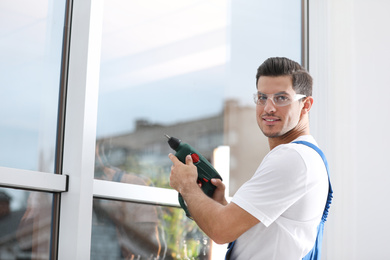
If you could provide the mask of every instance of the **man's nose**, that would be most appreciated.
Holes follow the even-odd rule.
[[[271,98],[267,98],[264,108],[264,109],[267,113],[271,112],[275,112],[276,111],[276,107],[272,99]]]

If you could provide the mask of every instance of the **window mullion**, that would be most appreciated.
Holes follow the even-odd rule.
[[[95,144],[97,112],[98,88],[100,57],[101,30],[103,7],[103,0],[73,0],[72,7],[72,17],[70,33],[69,65],[68,69],[65,126],[64,136],[62,173],[69,176],[69,187],[68,192],[61,194],[59,232],[58,259],[63,260],[71,259],[80,260],[89,259],[90,253],[90,247],[92,212]]]

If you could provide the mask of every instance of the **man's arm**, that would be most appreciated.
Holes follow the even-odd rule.
[[[214,200],[205,195],[197,183],[197,177],[198,175],[196,166],[193,164],[191,156],[186,156],[186,164],[181,163],[173,154],[169,154],[169,157],[173,163],[171,170],[170,181],[171,187],[177,190],[183,197],[187,205],[189,211],[194,220],[203,231],[215,242],[221,244],[230,242],[235,240],[242,234],[260,221],[234,203],[227,203],[223,195],[224,186],[219,180],[213,179],[213,184],[217,186],[214,196]]]

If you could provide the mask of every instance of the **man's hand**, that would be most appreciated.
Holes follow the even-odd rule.
[[[191,156],[189,155],[186,156],[186,164],[183,164],[177,157],[172,154],[169,154],[169,157],[173,164],[171,168],[170,181],[170,186],[176,190],[183,195],[187,192],[194,188],[199,188],[197,181],[198,175],[196,166],[193,163]]]
[[[187,187],[192,187],[194,183],[198,183],[197,182],[198,175],[196,166],[193,163],[192,158],[189,154],[186,158],[186,164],[183,164],[177,157],[172,154],[169,154],[169,157],[173,163],[171,169],[170,182],[170,186],[176,190],[183,195],[183,193]],[[211,183],[216,187],[212,198],[217,202],[223,205],[227,205],[228,204],[226,200],[224,195],[225,191],[225,186],[220,179],[216,178],[215,179],[211,179]],[[196,184],[201,188],[201,184]]]
[[[228,203],[225,198],[225,186],[221,180],[217,178],[213,179],[211,179],[211,183],[215,186],[216,186],[216,188],[213,195],[213,199],[217,202],[225,206],[228,204]]]

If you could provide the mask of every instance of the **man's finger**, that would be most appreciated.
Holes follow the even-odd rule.
[[[186,164],[189,165],[193,164],[193,161],[191,155],[187,155],[186,158]]]
[[[214,178],[212,179],[211,180],[212,184],[218,188],[221,189],[225,189],[225,185],[224,184],[219,178]]]
[[[170,152],[168,156],[169,158],[172,162],[174,164],[182,163],[181,162],[176,156],[171,153]]]

